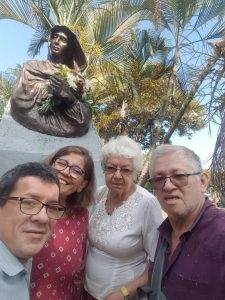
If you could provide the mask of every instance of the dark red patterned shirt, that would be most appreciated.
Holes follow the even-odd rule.
[[[88,214],[86,209],[80,209],[78,214],[68,217],[67,217],[57,221],[54,233],[50,239],[47,242],[39,254],[34,257],[31,278],[31,285],[30,294],[31,300],[71,300],[73,299],[80,300],[81,296],[80,297],[81,288],[83,284],[84,270],[84,262],[86,250],[88,219]]]

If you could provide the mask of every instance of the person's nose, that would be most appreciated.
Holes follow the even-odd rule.
[[[165,181],[163,186],[163,190],[167,190],[165,191],[171,190],[177,187],[172,183],[170,178],[165,178]]]
[[[54,42],[58,44],[60,39],[59,37],[55,37]]]
[[[45,206],[43,206],[39,213],[35,215],[32,215],[32,220],[35,221],[36,221],[43,224],[49,223],[49,219],[50,220],[47,214],[47,211]]]
[[[70,168],[68,165],[64,170],[60,171],[62,173],[67,176],[70,176]]]
[[[114,177],[117,178],[121,178],[122,177],[121,172],[119,168],[117,168],[115,174],[114,172]]]

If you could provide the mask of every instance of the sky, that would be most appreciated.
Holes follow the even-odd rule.
[[[32,29],[27,26],[14,21],[4,20],[0,20],[0,35],[2,43],[0,49],[0,72],[3,72],[10,68],[15,68],[18,63],[22,65],[25,61],[33,59],[27,55],[27,50],[33,34],[34,33],[33,29]],[[192,139],[182,138],[175,135],[173,136],[172,141],[173,144],[177,144],[185,146],[193,150],[201,159],[204,168],[209,168],[211,161],[208,159],[212,156],[218,132],[218,126],[211,126],[211,136],[209,133],[209,129],[208,127],[196,133],[193,133]],[[46,59],[47,55],[47,44],[41,51],[40,55],[34,58],[37,59]]]

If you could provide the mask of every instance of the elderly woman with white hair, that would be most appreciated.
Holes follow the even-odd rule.
[[[85,300],[91,300],[95,299],[102,300],[113,300],[134,299],[137,288],[145,285],[148,281],[148,269],[153,261],[158,238],[158,233],[157,229],[163,220],[160,207],[155,197],[145,189],[134,182],[143,165],[143,155],[138,144],[126,136],[121,136],[111,139],[108,143],[103,146],[102,164],[105,174],[105,178],[106,186],[100,187],[97,192],[96,203],[90,210],[89,221],[89,247],[86,264],[86,282],[85,287],[86,291]]]

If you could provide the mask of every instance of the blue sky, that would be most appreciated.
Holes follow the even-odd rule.
[[[26,60],[32,59],[27,54],[27,50],[34,31],[30,28],[25,25],[12,21],[4,20],[0,20],[0,35],[2,43],[0,49],[0,71],[5,71],[9,68],[15,68],[17,64],[23,64]],[[208,168],[211,162],[207,159],[212,155],[217,135],[218,127],[212,125],[211,131],[211,135],[209,135],[209,129],[205,128],[197,133],[194,133],[192,139],[182,138],[175,136],[172,139],[173,144],[178,144],[186,146],[190,148],[196,152],[200,157],[203,163],[203,168]],[[40,56],[34,59],[45,59],[47,56],[47,46],[41,51]],[[208,161],[207,163],[204,162]]]
[[[27,60],[32,58],[27,55],[27,50],[32,37],[34,32],[33,30],[27,26],[14,21],[8,20],[0,20],[0,35],[1,39],[0,56],[0,71],[5,71],[9,68],[15,68],[17,64],[23,64]],[[41,55],[36,58],[41,59],[45,59],[47,55],[47,51],[45,47],[45,49],[41,51]]]

